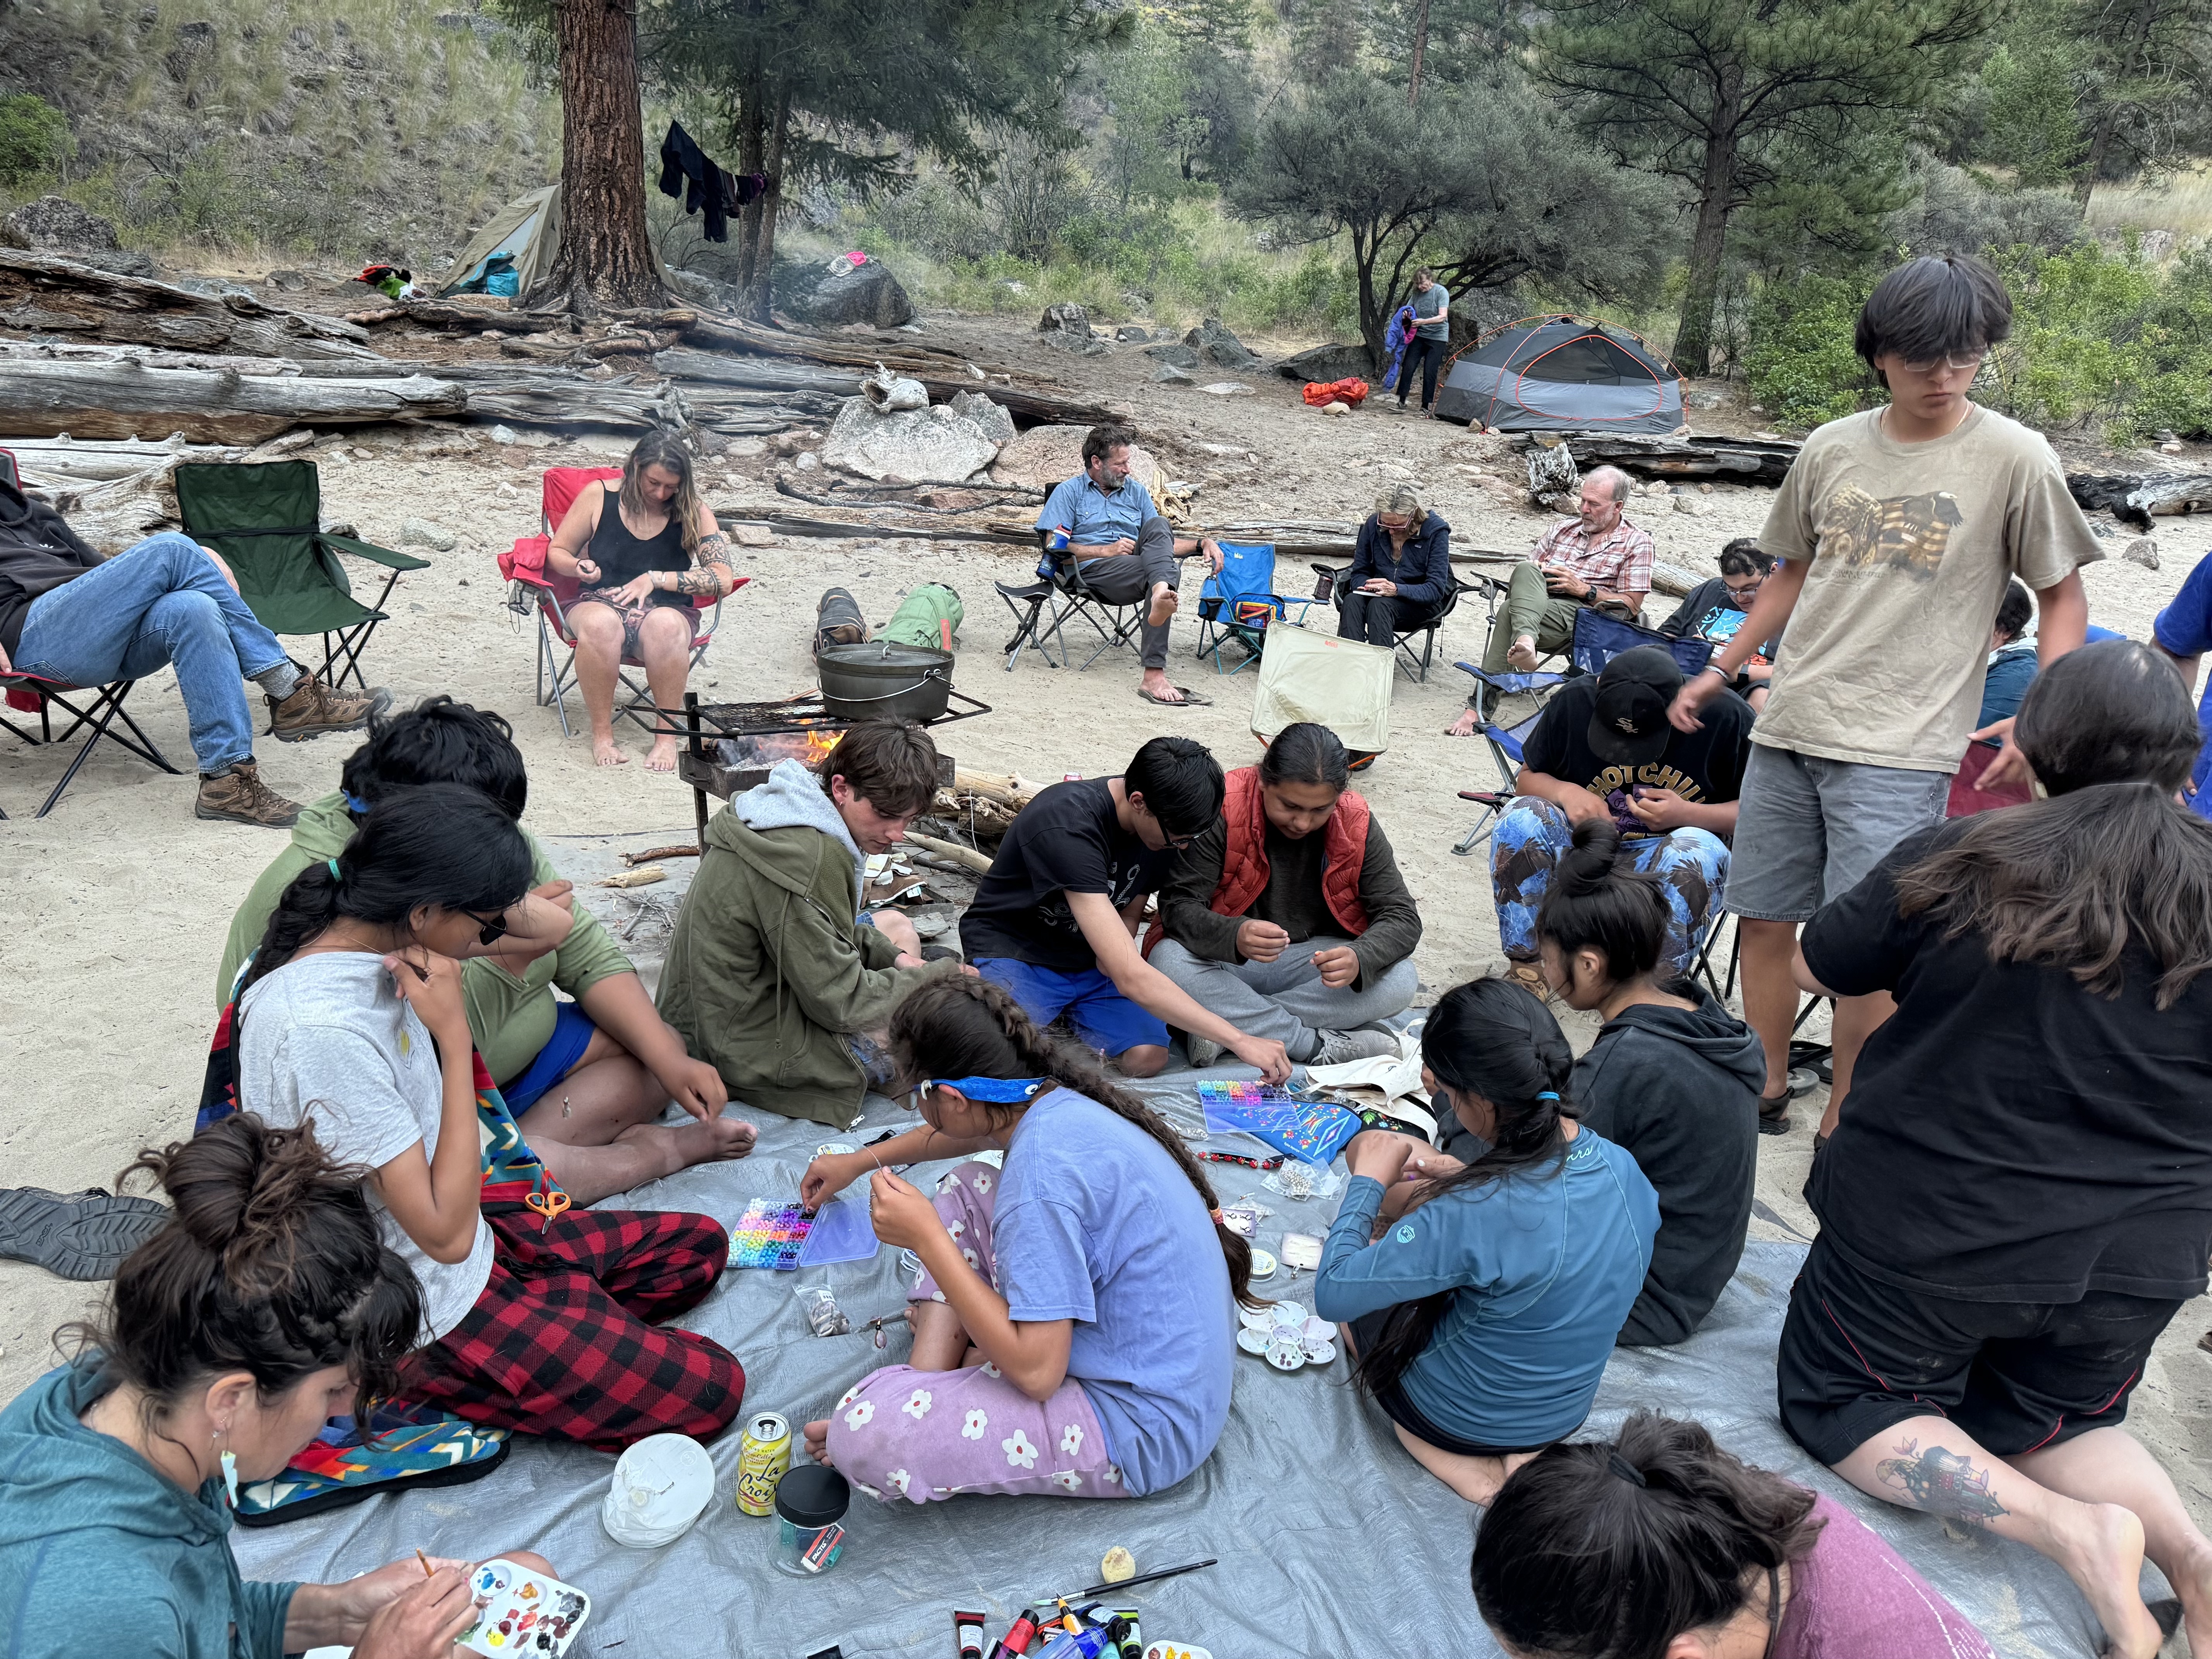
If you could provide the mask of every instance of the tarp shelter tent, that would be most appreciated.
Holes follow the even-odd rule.
[[[1668,433],[1682,424],[1680,376],[1671,362],[1634,337],[1595,319],[1554,313],[1509,324],[1457,356],[1437,397],[1438,417],[1503,431],[1558,430]]]
[[[486,292],[487,265],[496,257],[508,259],[517,277],[517,294],[527,296],[550,268],[558,249],[562,209],[560,180],[518,198],[501,208],[471,240],[435,289],[438,296]],[[667,265],[655,252],[665,282],[670,277]]]

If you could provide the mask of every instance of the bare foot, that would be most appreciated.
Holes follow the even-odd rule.
[[[664,735],[655,738],[646,757],[645,764],[647,770],[659,773],[669,773],[676,769],[678,744],[674,736]]]
[[[1516,672],[1525,673],[1535,672],[1539,660],[1533,638],[1522,636],[1514,641],[1507,654],[1509,665]]]
[[[593,737],[592,750],[595,763],[602,768],[629,764],[629,757],[620,750],[612,736]]]
[[[803,1428],[804,1449],[807,1455],[825,1468],[832,1467],[826,1448],[827,1419],[808,1422]]]
[[[1163,670],[1148,670],[1140,678],[1140,690],[1158,703],[1168,706],[1181,706],[1185,701],[1179,688],[1173,685]]]
[[[2053,1557],[2081,1590],[2107,1635],[2106,1653],[2117,1659],[2155,1659],[2163,1644],[2163,1633],[2141,1597],[2139,1583],[2144,1553],[2142,1524],[2132,1511],[2113,1504],[2077,1504],[2068,1503],[2051,1521]]]
[[[1166,624],[1176,612],[1179,605],[1179,596],[1175,589],[1163,586],[1156,589],[1147,618],[1149,625],[1157,628]]]
[[[751,1152],[757,1134],[752,1125],[738,1119],[718,1117],[703,1122],[693,1121],[675,1128],[658,1124],[635,1125],[616,1136],[612,1145],[632,1149],[651,1159],[655,1174],[641,1176],[641,1180],[664,1177],[700,1163],[743,1158]]]
[[[2183,1604],[2191,1653],[2212,1655],[2212,1553],[2206,1553],[2178,1567],[2179,1576],[2167,1574]]]
[[[1462,711],[1452,725],[1445,729],[1445,736],[1462,737],[1478,734],[1484,729],[1484,722],[1473,708],[1469,708]]]

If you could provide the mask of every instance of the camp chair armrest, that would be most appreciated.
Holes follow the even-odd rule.
[[[362,557],[396,571],[409,571],[429,568],[430,561],[349,538],[319,532],[316,539],[323,547]]]

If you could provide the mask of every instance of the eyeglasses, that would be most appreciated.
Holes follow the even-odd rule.
[[[1919,362],[1906,362],[1902,366],[1907,372],[1917,374],[1929,374],[1947,371],[1978,371],[1984,362],[1986,354],[1978,353],[1966,357],[1947,357]]]
[[[1197,837],[1194,835],[1176,836],[1168,833],[1163,825],[1163,832],[1167,849],[1180,851],[1188,848]]]
[[[489,947],[509,933],[510,927],[503,915],[488,919],[466,910],[461,912],[479,925],[479,941],[482,945]]]

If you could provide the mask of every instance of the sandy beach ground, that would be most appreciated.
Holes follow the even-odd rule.
[[[69,1189],[108,1182],[140,1146],[189,1134],[215,1013],[216,962],[234,904],[282,843],[282,833],[194,820],[192,779],[164,776],[105,745],[49,818],[29,818],[65,761],[1,735],[0,954],[0,1053],[7,1056],[0,1135],[7,1183]],[[427,519],[458,536],[459,545],[401,583],[367,660],[402,702],[439,690],[508,715],[531,769],[529,824],[580,879],[612,869],[615,851],[693,838],[690,792],[642,767],[643,740],[627,732],[630,765],[604,770],[532,696],[533,623],[508,611],[494,556],[537,526],[538,473],[551,464],[606,465],[628,446],[612,436],[502,447],[477,428],[464,453],[451,428],[380,428],[325,435],[316,443],[328,511],[371,540],[398,546],[404,519]],[[1193,654],[1194,623],[1177,623],[1171,663],[1177,679],[1213,697],[1212,708],[1164,711],[1137,698],[1133,656],[1109,656],[1085,673],[1052,671],[1030,655],[1010,674],[996,648],[1012,629],[991,583],[1026,580],[1027,559],[978,544],[794,539],[738,550],[737,568],[753,580],[727,602],[721,630],[693,684],[713,701],[777,697],[811,684],[808,648],[816,599],[828,586],[848,586],[878,623],[916,582],[946,581],[966,602],[957,684],[994,710],[943,734],[960,764],[1045,779],[1115,773],[1141,741],[1160,732],[1195,735],[1232,767],[1259,753],[1248,726],[1255,675],[1220,679]],[[926,337],[1054,374],[1069,390],[1121,403],[1170,477],[1199,480],[1201,517],[1352,520],[1390,482],[1414,482],[1454,526],[1455,546],[1522,550],[1553,520],[1498,482],[1521,471],[1504,441],[1382,410],[1324,419],[1273,374],[1242,375],[1252,396],[1153,385],[1154,364],[1127,347],[1091,360],[1036,350],[1015,325],[933,316]],[[1480,655],[1486,616],[1478,600],[1450,619],[1426,684],[1397,682],[1389,751],[1360,780],[1422,904],[1427,929],[1418,955],[1425,1000],[1500,960],[1486,860],[1450,853],[1472,817],[1455,791],[1498,783],[1486,745],[1443,736],[1468,685],[1449,662]],[[2212,1525],[2212,1358],[2194,1346],[2212,1324],[2212,1306],[2200,1298],[2178,1316],[2136,1396],[2130,1423],[2159,1450],[2202,1525]],[[2197,520],[2160,520],[2160,571],[2120,560],[2130,532],[2114,532],[2108,561],[2085,572],[2094,620],[2142,638],[2208,541]],[[20,1264],[0,1263],[0,1399],[53,1364],[52,1334],[98,1294]],[[1639,495],[1629,514],[1653,532],[1662,561],[1705,575],[1726,539],[1759,530],[1771,491],[1720,484],[1690,514]],[[1755,1237],[1803,1239],[1816,1227],[1799,1195],[1822,1097],[1803,1100],[1790,1135],[1761,1140]],[[586,901],[623,928],[649,971],[690,865],[675,861],[671,883],[635,896],[589,889]],[[354,738],[258,747],[266,781],[301,801],[331,790]],[[732,518],[773,504],[775,454],[705,463],[709,499]],[[131,711],[175,763],[191,771],[184,709],[167,672],[134,693]],[[1694,416],[1701,429],[1751,429],[1760,416],[1727,410]],[[1310,592],[1310,574],[1285,557],[1277,591]],[[1656,622],[1674,603],[1655,593],[1646,616]],[[1595,1024],[1567,1015],[1578,1047]],[[1198,576],[1185,583],[1186,614],[1194,612]]]

